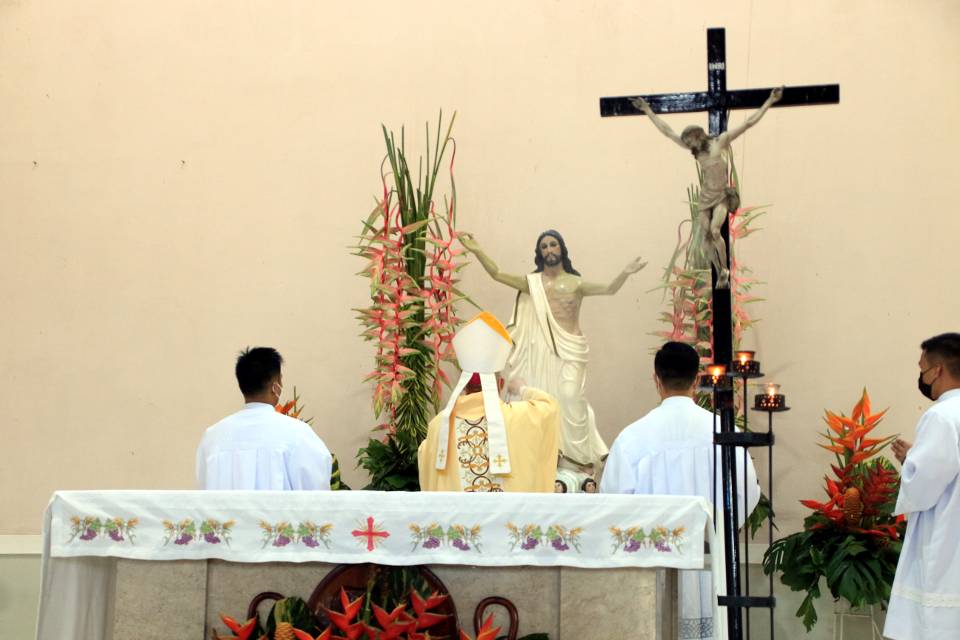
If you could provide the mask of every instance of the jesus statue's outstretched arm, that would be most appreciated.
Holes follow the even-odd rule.
[[[638,97],[631,100],[634,106],[642,110],[651,120],[657,128],[667,137],[682,147],[687,148],[687,146],[668,124],[654,112],[646,101],[642,97]]]
[[[598,295],[612,295],[617,293],[623,285],[629,276],[639,271],[645,267],[647,263],[641,261],[640,256],[627,265],[609,284],[604,284],[583,282],[580,287],[580,291],[583,296]]]
[[[525,293],[529,293],[529,287],[526,276],[503,273],[493,260],[481,249],[471,233],[465,232],[459,232],[458,236],[463,247],[473,254],[484,269],[494,280]]]
[[[748,129],[758,123],[770,107],[781,99],[783,94],[783,87],[778,87],[773,90],[770,95],[761,107],[747,118],[742,124],[728,131],[720,136],[721,144],[728,144],[744,133]]]

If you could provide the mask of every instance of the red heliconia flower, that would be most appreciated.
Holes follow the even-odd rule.
[[[801,504],[813,510],[825,520],[813,523],[809,529],[821,529],[829,523],[856,533],[898,540],[900,521],[883,522],[885,509],[895,497],[899,480],[897,472],[882,459],[874,458],[886,446],[895,439],[896,435],[883,438],[867,438],[868,434],[879,424],[886,412],[872,413],[869,395],[865,388],[849,417],[826,411],[824,419],[828,428],[824,436],[828,443],[818,445],[836,455],[836,464],[830,465],[834,477],[825,477],[825,491],[830,499],[824,504],[813,500],[801,500]]]
[[[236,640],[247,640],[255,630],[257,625],[257,617],[252,618],[243,623],[240,623],[231,617],[220,612],[220,617],[222,621],[235,635]]]
[[[414,589],[411,592],[411,602],[417,619],[416,630],[426,629],[439,623],[449,617],[447,614],[437,614],[430,611],[436,607],[447,599],[448,596],[434,592],[425,599]]]
[[[486,618],[479,631],[478,634],[474,640],[494,640],[501,629],[498,627],[493,627],[493,616],[491,615]],[[467,634],[461,630],[460,633],[460,640],[471,640]]]

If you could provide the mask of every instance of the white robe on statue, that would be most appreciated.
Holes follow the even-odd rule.
[[[589,348],[586,337],[565,331],[553,317],[539,272],[526,275],[530,294],[519,293],[511,322],[508,327],[514,346],[507,363],[511,376],[518,376],[531,386],[545,391],[558,400],[561,409],[560,452],[567,458],[581,465],[596,464],[609,451],[597,430],[594,413],[585,396],[585,382]]]
[[[720,447],[713,445],[714,414],[698,406],[689,396],[674,396],[664,399],[660,405],[645,416],[624,429],[614,442],[607,459],[600,487],[601,493],[616,493],[701,496],[716,506],[718,520],[722,520],[722,491]],[[713,593],[711,572],[690,570],[680,572],[680,610],[679,639],[714,638],[713,619]],[[740,524],[759,502],[760,492],[752,459],[746,457],[746,487],[744,487],[744,449],[736,448],[738,514]],[[713,474],[714,450],[716,450],[717,470]],[[711,492],[716,481],[716,498]],[[719,416],[715,425],[719,431]]]
[[[199,488],[211,490],[329,490],[333,456],[309,424],[277,412],[273,406],[263,403],[247,403],[243,409],[225,418],[206,431],[197,450],[196,463],[197,484]]]
[[[919,640],[960,638],[960,505],[960,488],[957,483],[960,472],[960,388],[943,393],[935,404],[924,413],[917,427],[915,441],[908,451],[902,468],[900,488],[895,513],[907,515],[907,527],[894,581],[883,635],[894,640]]]

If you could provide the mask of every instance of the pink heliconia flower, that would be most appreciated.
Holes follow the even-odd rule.
[[[409,359],[423,353],[428,359],[427,371],[434,396],[439,399],[443,386],[451,384],[440,363],[453,358],[451,341],[460,321],[453,307],[459,296],[455,290],[465,251],[457,243],[455,224],[455,198],[442,207],[433,202],[426,203],[427,223],[404,223],[401,199],[411,194],[395,192],[388,180],[390,173],[383,173],[381,198],[377,207],[368,218],[357,254],[366,262],[360,274],[370,279],[371,305],[357,310],[362,327],[362,337],[375,343],[375,364],[365,380],[372,383],[374,411],[384,421],[376,429],[387,437],[394,433],[396,412],[409,380],[417,374],[409,367]],[[415,279],[407,269],[410,264],[423,264],[423,277]],[[413,233],[418,239],[416,245],[406,245]],[[451,155],[449,170],[452,181],[453,163]]]

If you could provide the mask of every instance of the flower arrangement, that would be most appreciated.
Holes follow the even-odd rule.
[[[373,603],[372,608],[374,620],[365,621],[359,617],[364,607],[365,595],[351,601],[342,588],[340,594],[341,611],[324,610],[332,624],[316,636],[295,626],[285,614],[276,624],[272,636],[273,640],[356,640],[363,638],[370,640],[430,640],[429,629],[445,620],[448,616],[432,611],[449,597],[435,592],[423,598],[415,589],[410,592],[410,610],[405,602],[388,611]],[[255,635],[259,630],[259,622],[256,617],[242,623],[220,613],[222,622],[236,635],[232,636],[219,636],[215,630],[213,636],[215,640],[246,640],[257,637],[261,640],[270,640],[271,636],[266,633]],[[500,629],[492,626],[493,617],[488,616],[474,640],[495,640]],[[300,599],[285,599],[278,602],[276,607],[288,600],[296,601],[305,608]],[[461,629],[460,640],[472,640]]]
[[[833,598],[845,598],[852,607],[887,603],[899,556],[905,525],[904,519],[892,515],[899,486],[899,475],[886,458],[874,457],[897,437],[869,438],[869,434],[880,422],[886,412],[872,413],[869,395],[865,389],[849,417],[826,411],[825,419],[828,429],[824,435],[828,443],[818,445],[835,454],[836,464],[831,465],[833,476],[824,476],[827,502],[803,499],[802,504],[814,511],[804,521],[804,530],[775,541],[764,555],[763,569],[766,574],[780,572],[782,583],[797,591],[806,591],[807,595],[796,613],[809,631],[818,621],[814,603],[821,595],[819,584],[824,577]]]
[[[455,144],[450,134],[455,116],[441,137],[443,121],[441,112],[432,157],[429,126],[426,133],[427,156],[417,181],[413,181],[405,152],[403,130],[398,147],[393,133],[382,127],[387,150],[381,174],[382,194],[363,226],[355,253],[366,261],[360,275],[369,279],[371,305],[356,310],[363,329],[362,336],[375,344],[375,367],[364,380],[374,383],[373,406],[376,417],[384,421],[373,429],[382,433],[380,438],[371,438],[357,456],[359,465],[370,473],[369,490],[418,490],[419,484],[416,460],[417,447],[426,435],[429,418],[439,409],[441,390],[450,383],[441,363],[452,359],[452,339],[459,321],[453,304],[462,297],[455,286],[464,250],[453,247],[457,234],[455,230],[456,194],[452,168],[455,151],[451,154],[449,168],[451,195],[440,212],[434,201],[434,192],[446,150]]]
[[[219,614],[222,621],[234,635],[230,636],[221,636],[215,629],[211,632],[213,640],[315,640],[314,635],[317,631],[314,617],[304,600],[298,597],[291,597],[277,600],[267,617],[265,626],[261,626],[261,621],[257,615],[242,623],[222,613]],[[316,637],[317,640],[331,638],[330,629]]]

